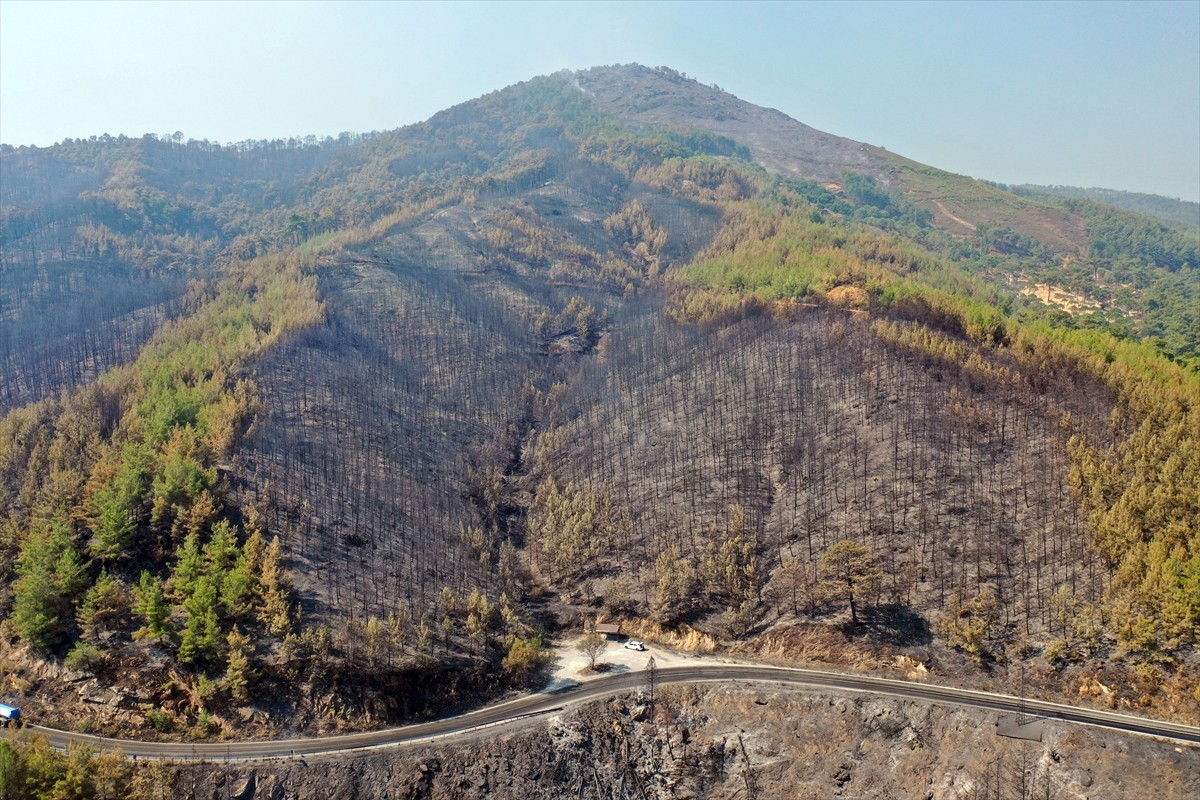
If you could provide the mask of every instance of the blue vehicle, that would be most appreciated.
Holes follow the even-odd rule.
[[[19,708],[0,703],[0,721],[6,726],[10,723],[19,721],[21,717]]]

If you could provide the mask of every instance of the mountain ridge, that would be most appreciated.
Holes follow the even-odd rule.
[[[1124,210],[1145,214],[1170,223],[1177,223],[1193,230],[1200,227],[1200,203],[1151,193],[1136,192],[1099,187],[1083,187],[1052,185],[1021,184],[1007,187],[1011,191],[1019,192],[1023,191],[1071,197],[1084,198],[1112,205]]]

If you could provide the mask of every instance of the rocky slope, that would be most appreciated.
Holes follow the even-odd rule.
[[[1138,799],[1188,798],[1200,783],[1200,750],[1061,723],[1045,723],[1041,743],[998,737],[992,713],[849,695],[802,693],[759,686],[735,685],[666,690],[652,709],[641,695],[594,703],[496,738],[485,732],[474,741],[337,757],[231,766],[196,765],[173,768],[166,777],[177,796],[187,798],[406,798],[489,798],[518,800],[584,798],[712,798],[924,798],[931,800],[982,798]]]

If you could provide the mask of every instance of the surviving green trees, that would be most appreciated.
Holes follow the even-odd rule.
[[[825,596],[832,601],[848,604],[853,625],[859,623],[858,608],[866,602],[870,602],[877,594],[882,580],[882,574],[871,551],[865,545],[849,539],[836,542],[822,557],[820,572],[821,585]]]

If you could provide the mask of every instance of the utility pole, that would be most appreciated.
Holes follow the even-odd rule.
[[[657,672],[656,661],[652,655],[648,660],[646,668],[647,672],[647,681],[649,692],[649,702],[651,711],[653,711],[655,703],[655,692],[657,681]]]
[[[1017,723],[1019,726],[1031,721],[1027,710],[1025,693],[1025,668],[1023,660],[1019,660],[1018,664],[1019,668],[1018,683],[1018,706]]]

